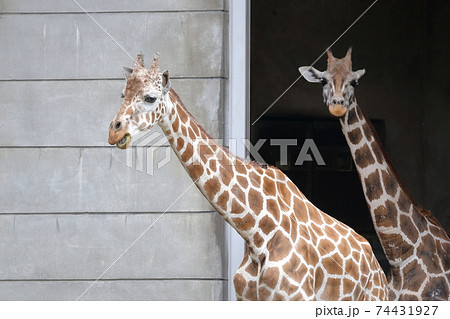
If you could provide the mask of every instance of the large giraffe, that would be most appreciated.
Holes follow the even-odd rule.
[[[430,212],[419,207],[415,204],[400,181],[369,119],[358,105],[354,93],[354,88],[366,70],[352,71],[351,50],[350,48],[343,59],[336,59],[329,50],[327,71],[321,72],[311,67],[302,67],[298,70],[308,82],[322,83],[324,101],[332,115],[339,118],[343,132],[351,151],[362,185],[364,193],[376,231],[390,265],[389,284],[390,300],[450,300],[450,239],[444,229]]]
[[[189,113],[176,93],[170,86],[168,71],[159,74],[159,57],[155,56],[148,71],[144,66],[143,57],[139,54],[132,69],[125,69],[128,73],[122,106],[111,123],[109,133],[109,143],[120,148],[128,147],[134,134],[159,124],[177,156],[196,185],[206,198],[225,220],[245,239],[247,248],[243,262],[234,277],[235,290],[239,300],[387,300],[387,281],[367,241],[347,226],[325,214],[315,207],[280,170],[272,167],[264,168],[256,163],[244,161],[230,154],[227,149],[217,144]]]

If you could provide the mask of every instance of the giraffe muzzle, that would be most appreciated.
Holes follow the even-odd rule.
[[[329,111],[331,114],[332,115],[339,118],[345,115],[347,111],[347,107],[345,105],[341,104],[330,104],[329,107]]]
[[[131,141],[131,135],[127,133],[128,134],[125,134],[123,138],[116,144],[117,147],[121,149],[126,149]]]

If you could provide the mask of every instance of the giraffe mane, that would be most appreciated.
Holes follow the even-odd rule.
[[[444,229],[443,227],[437,219],[432,213],[431,211],[423,208],[417,207],[416,207],[421,215],[431,222],[433,224],[438,227],[442,229]]]

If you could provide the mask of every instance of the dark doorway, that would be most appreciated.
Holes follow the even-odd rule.
[[[297,146],[288,146],[289,158],[287,165],[279,165],[279,146],[271,146],[268,140],[259,151],[268,164],[279,166],[317,207],[352,227],[371,242],[382,266],[386,269],[387,265],[374,231],[359,179],[337,120],[331,118],[322,100],[321,87],[299,79],[269,110],[268,108],[299,76],[298,67],[310,65],[339,37],[332,50],[336,57],[343,57],[349,46],[353,46],[353,70],[366,68],[366,74],[360,81],[356,94],[359,104],[373,121],[384,142],[386,150],[404,183],[416,202],[431,210],[449,232],[450,228],[450,197],[447,193],[450,186],[450,109],[450,82],[445,79],[450,64],[450,45],[448,41],[450,26],[450,2],[417,0],[409,1],[380,0],[362,16],[361,15],[374,1],[355,1],[335,2],[323,0],[292,1],[288,0],[259,0],[251,2],[251,111],[251,138],[253,145],[260,139],[298,139]],[[312,161],[305,162],[300,166],[293,165],[305,139],[313,139],[327,165],[321,166]],[[327,67],[325,55],[314,66],[321,71]],[[357,18],[361,17],[343,36],[342,34]]]

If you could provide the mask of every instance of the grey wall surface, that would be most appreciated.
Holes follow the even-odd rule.
[[[4,1],[0,2],[0,96],[0,181],[0,300],[75,300],[105,271],[109,269],[81,299],[88,300],[223,300],[226,280],[223,221],[195,187],[173,153],[168,164],[150,174],[141,157],[131,167],[127,167],[127,153],[107,144],[108,126],[120,106],[120,96],[124,83],[120,66],[134,63],[126,52],[133,56],[142,51],[149,62],[154,52],[161,53],[161,67],[169,69],[173,86],[198,121],[217,139],[223,136],[223,109],[226,80],[226,61],[228,17],[227,1],[180,0],[164,1],[78,1],[109,34],[122,46],[124,51],[73,1]],[[167,144],[159,148],[146,148],[144,152],[154,154],[156,159],[163,159],[168,148]],[[152,133],[161,133],[160,128],[154,128]]]

